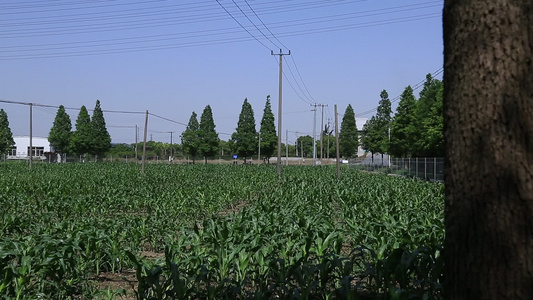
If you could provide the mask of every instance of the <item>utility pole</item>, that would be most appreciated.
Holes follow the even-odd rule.
[[[313,125],[313,165],[316,165],[317,150],[316,147],[316,113],[318,104],[315,103],[310,105],[315,107],[311,110],[314,112]]]
[[[33,149],[32,144],[32,117],[33,103],[29,103],[30,108],[29,117],[30,120],[29,121],[29,144],[29,169],[32,170]]]
[[[288,130],[286,130],[286,166],[288,166]]]
[[[169,131],[170,135],[170,155],[169,159],[172,164],[173,161],[173,133],[174,133],[173,131]]]
[[[135,125],[135,160],[136,164],[138,160],[138,127],[139,126]]]
[[[147,133],[148,115],[148,110],[146,110],[145,120],[144,131],[143,151],[142,158],[142,162],[141,173],[144,174],[145,172],[146,151],[146,145]]]
[[[324,120],[324,107],[328,107],[326,106],[328,105],[320,104],[321,110],[321,127],[320,142],[321,150],[320,152],[321,156],[320,163],[322,166],[322,159],[324,158],[323,151],[323,144]]]
[[[270,55],[279,55],[279,85],[278,118],[278,129],[277,162],[277,172],[280,177],[281,175],[281,144],[282,122],[282,69],[282,59],[283,55],[290,55],[290,49],[288,54],[283,54],[281,48],[279,54],[274,54],[272,50]]]
[[[329,117],[328,120],[328,132],[326,132],[328,135],[328,151],[325,152],[328,154],[327,158],[328,157],[329,160],[329,136],[330,136],[329,131],[329,126],[330,122],[329,121]]]
[[[337,173],[337,177],[339,181],[341,177],[340,168],[340,157],[339,142],[338,123],[337,105],[335,104],[334,108],[335,118],[335,127],[336,147],[336,157]]]

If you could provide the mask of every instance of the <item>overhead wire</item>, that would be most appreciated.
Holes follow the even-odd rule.
[[[221,4],[219,0],[216,0],[217,2],[232,19],[239,24],[240,27],[242,28],[254,39],[267,49],[270,50],[272,50],[262,42],[237,20],[225,7]]]
[[[367,115],[373,112],[377,111],[378,107],[376,107],[369,110],[356,114],[354,115],[357,117],[362,117]],[[412,86],[411,86],[414,92],[415,91],[422,87],[426,81],[426,79],[424,79]],[[439,75],[444,71],[444,67],[441,67],[434,72],[430,75],[434,78]],[[391,99],[391,103],[395,103],[401,99],[401,94],[400,94]]]

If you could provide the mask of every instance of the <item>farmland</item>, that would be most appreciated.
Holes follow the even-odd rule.
[[[24,164],[0,164],[0,296],[9,298],[106,299],[125,297],[143,299],[187,299],[196,298],[259,299],[280,298],[403,299],[409,297],[436,299],[441,297],[441,246],[444,236],[443,186],[439,184],[344,169],[342,179],[337,181],[334,168],[326,167],[294,166],[283,168],[283,178],[279,179],[273,166],[263,165],[149,165],[146,175],[139,174],[139,165],[119,163],[89,163],[85,164],[38,164],[31,173]],[[117,278],[129,273],[134,275],[126,292],[104,281],[112,274]]]

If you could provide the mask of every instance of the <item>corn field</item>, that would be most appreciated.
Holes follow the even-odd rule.
[[[37,164],[31,173],[23,163],[2,163],[0,167],[0,297],[16,299],[410,299],[441,299],[442,269],[441,247],[444,237],[443,184],[369,173],[346,168],[340,181],[336,179],[335,167],[291,166],[283,169],[283,176],[279,180],[274,167],[266,165],[150,165],[145,175],[139,174],[139,165],[121,163]],[[114,274],[118,278],[129,271],[135,276],[128,283],[129,288],[107,287],[104,275]]]

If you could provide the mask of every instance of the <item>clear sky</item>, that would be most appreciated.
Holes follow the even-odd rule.
[[[292,54],[283,57],[283,141],[287,129],[289,142],[294,143],[297,135],[311,134],[313,130],[313,115],[311,103],[324,103],[324,122],[334,119],[334,104],[338,105],[339,114],[343,114],[348,104],[352,105],[358,118],[370,118],[375,112],[383,89],[387,90],[391,99],[396,100],[406,86],[420,84],[428,73],[435,73],[440,80],[443,61],[442,28],[442,1],[408,0],[144,0],[0,0],[0,100],[27,102],[56,106],[93,109],[98,98],[104,111],[148,112],[181,123],[187,123],[193,110],[200,116],[206,105],[211,105],[217,130],[221,139],[228,140],[235,129],[243,101],[246,97],[253,107],[258,131],[267,95],[270,95],[277,125],[279,62],[270,52]],[[135,138],[134,125],[144,126],[144,114],[124,114],[103,112],[113,142],[132,143]],[[174,131],[174,143],[178,143],[185,126],[149,115],[147,138],[164,142],[170,142],[170,131]],[[7,111],[13,135],[29,135],[29,106],[0,103],[0,107]],[[58,108],[47,107],[33,107],[33,135],[47,137]],[[74,126],[79,110],[67,110]],[[317,114],[317,132],[320,127],[321,110]]]

